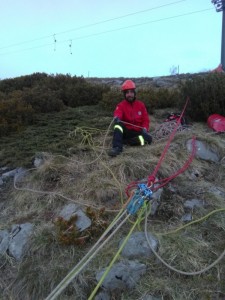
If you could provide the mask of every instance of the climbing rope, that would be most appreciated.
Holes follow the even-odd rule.
[[[160,167],[162,163],[165,158],[166,154],[175,135],[178,127],[179,127],[187,105],[189,101],[189,97],[187,97],[187,99],[181,114],[179,118],[177,119],[175,127],[174,127],[172,132],[170,135],[166,145],[162,153],[154,170],[148,177],[146,181],[147,185],[151,187],[153,186],[153,190],[155,191],[165,185],[170,181],[186,170],[193,160],[195,156],[196,150],[195,141],[195,137],[192,138],[192,152],[189,158],[182,168],[179,170],[174,174],[167,178],[156,181],[156,176]],[[140,181],[134,181],[127,186],[126,190],[126,194],[129,195],[129,192],[131,188],[135,188]],[[155,184],[158,183],[156,187],[154,187],[154,183]]]
[[[153,138],[153,142],[154,140],[158,141],[168,137],[173,131],[177,124],[176,125],[176,121],[170,121],[168,122],[164,122],[156,127],[154,131],[151,134]],[[178,132],[182,132],[185,131],[190,130],[190,126],[184,125],[179,124],[176,131]]]
[[[51,300],[56,299],[56,298],[68,285],[85,267],[97,254],[101,249],[112,237],[121,227],[127,220],[129,217],[125,209],[124,211],[120,211],[118,215],[106,230],[97,242],[81,260],[67,275],[56,287],[49,295],[46,299],[47,300]]]
[[[70,201],[82,206],[90,207],[90,206],[94,209],[98,210],[101,208],[92,204],[92,205],[84,203],[83,201],[81,202],[75,200],[62,194],[57,192],[53,192],[40,190],[33,189],[25,187],[22,187],[22,188],[17,185],[18,181],[18,179],[21,177],[19,176],[15,176],[13,181],[13,185],[16,190],[22,191],[26,191],[34,193],[49,195],[52,195],[61,197],[66,200]],[[32,168],[23,172],[23,176],[25,173],[29,173],[30,171],[37,170],[37,168]],[[119,210],[110,209],[106,209],[105,211],[110,212],[118,212]],[[121,196],[122,198],[122,193]]]
[[[154,171],[148,178],[147,184],[143,183],[136,183],[135,181],[136,190],[133,194],[127,206],[127,215],[118,226],[117,222],[113,225],[117,225],[116,229],[111,233],[97,249],[96,248],[99,243],[102,239],[101,237],[96,244],[81,261],[78,265],[74,267],[71,271],[51,293],[45,300],[52,300],[56,298],[61,292],[81,271],[86,265],[100,250],[105,244],[119,229],[126,221],[129,217],[136,214],[139,210],[139,209],[143,210],[143,207],[146,208],[146,201],[150,201],[153,191],[149,188],[154,187],[155,176],[162,162],[179,125],[188,101],[187,99],[185,106],[181,115],[177,122],[175,127],[164,150]],[[93,298],[102,282],[125,245],[130,235],[133,231],[136,226],[140,221],[138,217],[131,229],[124,242],[113,259],[102,278],[92,293],[89,299],[91,300]],[[166,180],[165,179],[165,184],[175,176],[172,176]],[[177,172],[176,176],[185,170],[184,168]],[[113,228],[110,225],[109,228]],[[107,229],[106,232],[110,232]],[[151,181],[149,180],[151,176]],[[190,163],[190,159],[188,163]]]
[[[177,273],[190,276],[199,275],[207,271],[213,267],[218,263],[222,260],[221,259],[225,256],[225,249],[218,258],[212,263],[206,267],[201,270],[198,271],[188,272],[177,269],[174,267],[170,265],[164,260],[162,258],[154,249],[152,246],[148,236],[147,222],[148,218],[148,214],[146,212],[145,219],[145,236],[149,246],[151,250],[158,259],[167,267],[171,270]],[[199,220],[197,220],[188,224],[182,228],[178,229],[180,230],[184,228],[193,224],[201,221],[204,220],[212,214],[211,212],[210,214]],[[224,211],[225,209],[219,209],[213,212],[214,213],[221,211]]]
[[[89,165],[94,163],[99,160],[100,160],[101,164],[111,173],[114,180],[117,184],[118,188],[120,192],[120,199],[122,203],[122,188],[120,184],[113,173],[107,165],[103,163],[100,159],[105,149],[106,140],[109,133],[109,131],[114,121],[114,119],[112,119],[106,131],[101,148],[101,152],[97,155],[95,159],[89,162],[86,162],[88,161],[83,162],[66,157],[62,155],[55,155],[54,158],[58,158],[59,157],[74,163],[79,163],[79,165]],[[56,192],[52,192],[40,190],[33,189],[25,187],[19,187],[17,183],[20,177],[21,176],[15,176],[13,181],[14,187],[16,190],[25,191],[42,194],[48,195],[52,195],[61,197],[66,200],[70,201],[82,206],[90,207],[90,206],[95,209],[100,209],[100,207],[98,207],[92,204],[87,204],[82,201],[82,203],[64,195],[60,193]],[[90,133],[87,133],[87,128],[84,129],[78,128],[75,132],[70,134],[77,134],[77,131],[80,131],[83,136],[83,140],[82,138],[83,143],[87,141],[89,145],[90,146],[91,146],[93,151],[96,153],[95,149],[93,146],[93,141]],[[24,170],[23,175],[32,171],[37,170],[39,169],[37,168],[31,168],[25,171]],[[120,210],[116,209],[107,209],[104,211],[109,212],[117,212]],[[93,133],[93,128],[92,131]]]
[[[89,297],[88,300],[92,300],[101,285],[109,272],[111,269],[113,265],[118,258],[121,252],[125,246],[131,235],[134,230],[139,223],[144,211],[146,210],[146,206],[143,206],[139,212],[138,215],[138,217],[135,222],[131,228],[129,232],[122,243],[119,249],[113,258],[109,265],[106,269],[98,283],[93,291]]]
[[[132,215],[128,214],[126,210],[124,210],[119,217],[116,218],[110,225],[101,237],[97,242],[91,249],[82,259],[68,274],[58,285],[50,294],[45,300],[54,300],[68,285],[86,266],[97,254],[101,249],[112,237],[122,226],[128,219]],[[104,274],[93,292],[92,293],[89,299],[93,299],[93,298],[102,282],[107,275],[111,268],[114,263],[118,257],[128,240],[133,231],[139,222],[146,207],[144,206],[141,210],[138,217],[136,221],[130,230],[124,241]],[[125,216],[125,217],[122,221],[121,219]],[[107,236],[108,232],[110,234]],[[102,242],[102,244],[99,243]]]
[[[165,262],[151,246],[147,232],[147,218],[149,214],[147,211],[147,207],[151,199],[154,192],[165,185],[174,178],[186,170],[192,161],[195,155],[195,138],[192,139],[193,143],[192,152],[189,158],[180,170],[167,178],[155,181],[156,175],[160,167],[172,140],[174,137],[176,132],[184,130],[180,123],[182,117],[188,102],[188,98],[178,122],[167,122],[165,127],[170,128],[167,132],[161,127],[160,131],[164,131],[163,136],[170,134],[170,136],[165,148],[152,174],[143,182],[137,181],[130,184],[127,189],[135,188],[135,191],[129,196],[128,203],[121,209],[119,213],[103,234],[96,243],[81,260],[55,288],[45,300],[54,300],[68,285],[86,266],[125,223],[130,217],[138,214],[138,216],[122,244],[101,278],[97,285],[88,299],[89,300],[93,299],[94,296],[99,288],[127,242],[130,236],[136,227],[142,220],[143,213],[146,212],[145,217],[145,236],[151,250],[162,263],[172,270],[185,275],[198,275],[208,270],[221,260],[225,254],[225,250],[217,259],[215,262],[202,270],[195,272],[186,272],[176,269]],[[106,138],[113,121],[110,124],[103,142],[103,146],[101,152],[93,161],[88,163],[88,165],[98,160],[103,153]],[[16,178],[14,182],[14,188],[21,190],[16,184]],[[62,195],[58,194],[60,196],[68,200],[73,200]],[[93,142],[91,138],[89,145],[89,146],[93,146]],[[86,135],[84,142],[91,137],[87,136]],[[58,193],[50,192],[47,193],[56,195]],[[34,192],[34,190],[26,188],[24,189]],[[46,193],[47,192],[37,191],[36,192]],[[137,126],[135,126],[141,128],[143,127]]]
[[[146,201],[150,201],[151,197],[152,197],[152,193],[150,189],[146,187],[147,186],[143,184],[138,186],[138,190],[133,194],[128,203],[126,208],[127,209],[123,208],[118,215],[103,234],[97,242],[92,248],[83,258],[68,274],[58,285],[50,294],[45,300],[52,300],[56,298],[67,286],[84,268],[97,254],[101,249],[112,237],[122,226],[128,219],[130,217],[134,215],[141,209],[141,213],[139,213],[139,216],[134,224],[124,242],[120,248],[118,252],[114,257],[107,271],[108,273],[111,268],[114,262],[115,261],[125,245],[130,235],[133,231],[137,224],[139,224],[142,215],[142,211],[146,209]],[[99,284],[94,291],[90,299],[93,297],[99,287]],[[110,234],[107,236],[108,232]],[[103,242],[100,244],[101,240]]]

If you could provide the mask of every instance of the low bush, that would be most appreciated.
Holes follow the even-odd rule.
[[[145,103],[147,109],[149,114],[150,114],[154,113],[154,109],[160,109],[165,108],[172,107],[176,106],[179,101],[180,94],[178,89],[156,88],[148,87],[146,88],[142,88],[138,89],[137,94],[137,98]],[[117,104],[124,99],[123,95],[119,89],[117,88],[113,88],[108,92],[104,93],[102,99],[100,103],[103,107],[105,109],[109,111],[114,111],[114,108],[115,110]]]
[[[192,119],[194,121],[201,121],[205,122],[210,115],[215,113],[225,115],[225,73],[208,73],[203,75],[194,77],[182,83],[180,88],[182,97],[180,103],[179,101],[179,106],[182,107],[186,100],[187,96],[189,97],[190,101],[187,107],[186,112]]]

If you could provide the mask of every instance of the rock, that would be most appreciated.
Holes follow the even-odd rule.
[[[110,300],[110,295],[108,293],[104,292],[99,292],[101,293],[98,293],[94,299],[95,300]]]
[[[21,168],[17,168],[9,171],[2,174],[2,179],[3,181],[7,179],[7,178],[11,178],[25,176],[23,175],[27,172],[26,171],[24,168],[20,167]]]
[[[213,193],[215,196],[219,196],[225,198],[225,190],[221,188],[214,186],[215,187],[211,187],[209,190],[209,192]]]
[[[197,141],[195,142],[196,150],[196,157],[197,157],[204,160],[211,161],[217,163],[218,163],[220,159],[218,154],[216,153],[212,150],[210,148],[208,145],[200,141],[195,140]],[[191,152],[193,147],[191,138],[187,142],[186,146],[188,151]]]
[[[34,167],[38,168],[42,165],[43,165],[45,160],[44,159],[39,157],[35,157],[33,161],[33,163]]]
[[[0,255],[5,254],[8,248],[9,244],[10,236],[8,231],[6,230],[1,230],[0,233]]]
[[[17,169],[12,169],[14,170],[11,170],[2,174],[2,178],[3,180],[9,178],[13,178],[15,175],[17,171]]]
[[[8,249],[9,251],[9,255],[13,256],[16,260],[21,260],[24,255],[26,248],[27,243],[29,238],[32,233],[33,229],[33,225],[30,223],[26,223],[18,225],[13,225],[12,230],[10,234],[10,240]]]
[[[147,242],[144,232],[136,232],[131,235],[121,253],[121,255],[127,258],[148,258],[152,256],[152,251]],[[150,233],[148,233],[148,235],[152,248],[156,251],[158,246],[158,242],[156,238]],[[124,239],[120,241],[119,246],[121,246],[124,240]]]
[[[158,298],[160,297],[155,297],[151,295],[145,295],[144,297],[139,300],[163,300],[163,298],[162,297]]]
[[[106,276],[101,286],[109,290],[121,289],[123,290],[127,288],[134,288],[136,283],[140,278],[140,277],[146,273],[146,265],[143,264],[135,261],[127,261],[123,262],[120,262],[116,264],[113,265],[109,272]],[[96,278],[99,282],[106,269],[105,267],[104,269],[97,273]]]
[[[63,219],[68,220],[73,216],[77,214],[78,218],[75,222],[76,227],[81,231],[85,230],[86,228],[90,227],[91,223],[91,222],[90,218],[86,216],[86,215],[76,204],[72,203],[67,205],[62,209],[62,210],[59,215],[59,217],[60,215]]]
[[[200,207],[198,208],[204,207],[204,201],[196,199],[192,199],[190,200],[186,200],[184,204],[185,209],[186,208],[193,209],[196,207]]]
[[[151,210],[150,215],[155,215],[158,207],[160,203],[161,197],[162,191],[163,193],[163,188],[159,188],[157,191],[152,194],[151,206]],[[154,186],[156,189],[158,185],[159,187],[159,184],[155,184]]]
[[[192,214],[190,213],[186,213],[186,214],[182,216],[181,221],[185,222],[189,222],[192,221]]]

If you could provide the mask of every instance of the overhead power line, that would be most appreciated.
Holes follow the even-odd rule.
[[[131,25],[124,27],[122,27],[106,31],[95,33],[88,35],[77,37],[70,39],[65,40],[57,42],[59,44],[66,43],[71,42],[76,40],[88,38],[96,36],[110,33],[123,30],[126,29],[135,28],[133,27],[143,26],[148,24],[153,23],[170,20],[173,19],[190,15],[206,12],[211,10],[214,8],[206,8],[208,9],[204,9],[187,13],[182,14],[168,17],[141,23]],[[30,50],[44,47],[51,46],[55,45],[55,41],[54,43],[50,43],[33,47],[28,48],[4,53],[0,53],[0,56],[10,54],[17,53]]]
[[[56,36],[64,34],[71,32],[76,31],[90,27],[91,27],[109,22],[129,17],[135,15],[147,12],[153,10],[159,9],[164,7],[173,5],[177,4],[181,2],[188,1],[186,0],[180,0],[178,1],[177,1],[154,7],[147,9],[124,15],[101,21],[89,24],[74,28],[64,31],[56,33],[38,38],[17,43],[11,44],[7,46],[0,47],[0,50],[3,49],[9,48],[22,45],[25,44],[31,43],[53,37],[55,41]]]

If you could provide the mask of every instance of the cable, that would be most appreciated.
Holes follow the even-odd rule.
[[[68,29],[68,30],[56,33],[53,34],[53,35],[49,35],[34,39],[22,42],[9,45],[8,46],[0,47],[0,50],[8,48],[25,44],[30,43],[52,37],[53,36],[54,38],[55,43],[56,41],[56,35],[59,35],[75,31],[86,28],[113,21],[120,19],[143,13],[149,11],[172,5],[182,2],[187,1],[185,0],[178,0],[180,1],[173,2],[159,6],[158,6],[144,10],[139,11],[132,13],[105,20],[94,23],[89,24],[77,27],[72,29]]]
[[[70,41],[73,41],[88,38],[100,35],[118,31],[126,29],[135,28],[133,27],[143,26],[152,23],[160,22],[162,21],[169,20],[190,15],[204,12],[214,9],[212,8],[208,8],[210,9],[205,9],[183,14],[173,16],[159,19],[141,23],[137,24],[129,25],[131,26],[122,27],[111,30],[101,32],[78,37],[70,39]],[[53,46],[55,45],[55,42],[51,43],[33,47],[10,52],[0,53],[0,56],[5,55],[7,55],[17,53],[43,47],[50,46],[50,45]],[[67,43],[68,43],[68,40],[69,39],[58,42],[57,41],[58,44]]]

